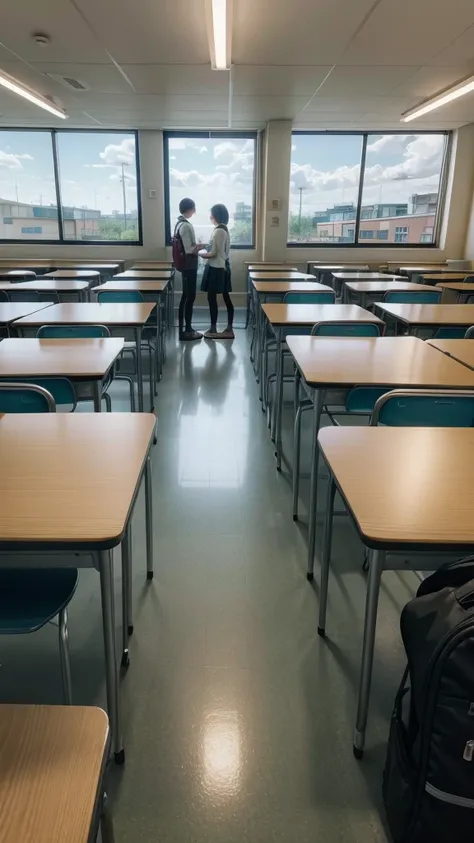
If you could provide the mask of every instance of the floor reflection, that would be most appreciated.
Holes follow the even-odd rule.
[[[202,748],[203,752],[203,773],[202,782],[206,794],[212,797],[225,797],[232,798],[238,793],[241,785],[242,770],[241,757],[241,736],[239,726],[238,715],[236,711],[218,711],[209,715],[204,725]]]

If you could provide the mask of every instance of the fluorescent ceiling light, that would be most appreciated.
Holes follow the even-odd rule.
[[[18,95],[38,106],[48,111],[54,115],[62,119],[67,119],[68,117],[64,110],[57,107],[41,94],[35,92],[8,74],[0,70],[0,85]]]
[[[208,33],[212,68],[216,70],[229,70],[231,63],[231,37],[232,15],[232,0],[208,0],[206,6]]]
[[[430,112],[469,93],[474,91],[474,76],[471,77],[445,91],[445,92],[430,99],[420,105],[404,113],[401,119],[402,122],[409,122]]]

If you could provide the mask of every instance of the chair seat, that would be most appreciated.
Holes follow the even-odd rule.
[[[65,569],[0,569],[0,634],[23,634],[33,632],[41,628],[52,619],[69,603],[76,589],[78,578],[77,568],[67,568]]]

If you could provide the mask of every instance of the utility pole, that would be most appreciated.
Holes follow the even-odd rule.
[[[303,187],[299,187],[298,190],[300,195],[299,198],[299,213],[298,224],[299,234],[301,234],[301,229],[302,207],[302,199],[303,191],[307,188]]]
[[[124,232],[127,228],[127,216],[126,195],[125,180],[124,169],[127,165],[123,162],[121,165],[122,174],[121,179],[122,184],[123,202],[124,227]]]

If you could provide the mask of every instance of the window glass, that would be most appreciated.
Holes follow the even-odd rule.
[[[445,135],[441,134],[369,134],[367,140],[366,159],[363,179],[362,210],[370,208],[377,226],[387,231],[386,241],[393,243],[405,243],[414,244],[434,242],[436,217],[440,190],[440,185],[445,146]],[[358,239],[363,239],[362,224]],[[432,236],[426,236],[430,229]]]
[[[353,243],[359,187],[362,143],[362,135],[307,135],[293,134],[292,141],[290,187],[289,232],[288,242],[293,243]]]
[[[64,236],[64,240],[91,241],[111,240],[116,241],[140,241],[139,226],[136,148],[135,133],[69,132],[57,132],[58,161]]]
[[[168,214],[167,225],[167,240],[171,238],[179,213],[179,201],[187,196],[196,202],[196,213],[192,220],[198,241],[208,244],[213,227],[209,219],[209,212],[212,205],[222,203],[226,205],[230,215],[229,228],[232,246],[252,247],[254,240],[254,212],[256,135],[236,136],[215,135],[211,138],[208,133],[187,137],[171,134],[165,136],[165,152],[169,177],[166,185]]]
[[[29,240],[33,235],[34,239],[55,240],[59,239],[58,217],[54,173],[51,133],[36,131],[12,131],[0,130],[0,239],[8,239]],[[48,219],[43,226],[33,226],[33,222],[42,210],[48,210]]]

